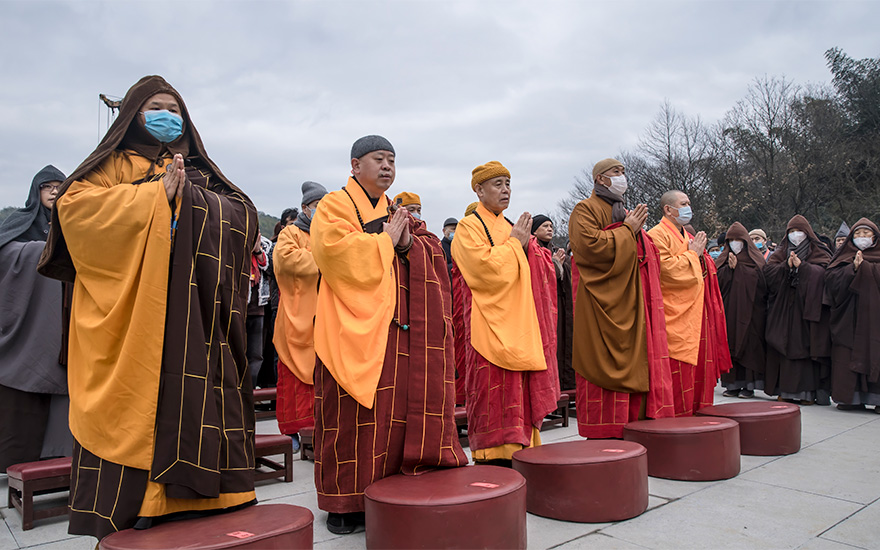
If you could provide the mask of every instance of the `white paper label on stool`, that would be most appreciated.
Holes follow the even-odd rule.
[[[485,482],[474,482],[469,484],[471,486],[490,489],[498,488],[500,486],[497,484]]]
[[[240,539],[245,539],[254,536],[254,534],[249,532],[241,531],[237,531],[233,532],[227,533],[227,537],[228,536]]]
[[[771,406],[771,408],[776,409],[786,409],[790,407],[783,405],[773,405],[775,406]]]
[[[622,453],[626,451],[623,449],[608,448],[606,449],[602,449],[602,452],[617,453]]]
[[[721,422],[706,421],[708,422],[704,422],[704,424],[709,425],[719,425],[720,423]]]

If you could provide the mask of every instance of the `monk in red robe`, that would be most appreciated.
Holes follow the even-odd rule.
[[[660,260],[660,277],[666,321],[667,337],[672,375],[675,416],[689,416],[701,408],[712,405],[714,400],[714,387],[722,372],[727,372],[731,366],[729,350],[727,346],[726,324],[715,264],[706,251],[707,238],[704,232],[691,234],[682,227],[691,221],[691,208],[689,198],[682,191],[672,190],[661,196],[661,206],[664,215],[660,222],[648,232],[658,249]]]
[[[386,194],[395,177],[395,153],[390,141],[380,136],[365,136],[354,143],[351,153],[352,175],[343,189],[325,195],[311,222],[311,250],[321,274],[314,333],[317,362],[315,369],[315,478],[318,506],[329,513],[326,526],[335,534],[348,534],[364,524],[364,490],[373,482],[394,474],[418,475],[434,468],[462,466],[468,462],[457,438],[454,420],[454,365],[451,319],[451,294],[445,258],[439,240],[403,208],[394,208]]]
[[[480,201],[472,216],[467,216],[459,222],[452,245],[452,256],[471,293],[471,315],[465,320],[470,339],[472,361],[467,367],[467,405],[469,442],[475,462],[509,465],[514,452],[522,448],[540,444],[539,431],[545,416],[555,410],[559,395],[555,340],[556,329],[555,274],[550,252],[530,238],[531,216],[524,212],[514,225],[502,215],[510,202],[510,172],[498,162],[493,161],[473,169],[472,186]]]
[[[596,164],[593,170],[594,188],[592,195],[575,206],[569,221],[569,236],[573,253],[575,292],[573,367],[577,373],[576,409],[580,436],[592,438],[621,438],[625,423],[643,418],[673,417],[672,385],[667,354],[665,323],[659,277],[659,262],[656,248],[642,227],[647,219],[647,207],[642,203],[627,213],[622,204],[627,187],[624,165],[615,159],[606,159]]]

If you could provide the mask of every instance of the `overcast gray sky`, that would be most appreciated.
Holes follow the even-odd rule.
[[[469,186],[471,169],[490,160],[501,160],[512,172],[513,196],[507,217],[553,211],[581,170],[622,149],[633,148],[666,97],[680,111],[714,123],[743,96],[753,77],[783,75],[799,84],[829,82],[823,51],[837,45],[853,58],[880,56],[880,1],[729,2],[716,1],[542,2],[356,1],[145,2],[77,0],[66,2],[0,0],[0,206],[23,205],[32,176],[49,162],[69,174],[94,148],[106,128],[106,110],[99,105],[98,93],[119,96],[145,74],[161,74],[182,94],[212,159],[265,212],[278,216],[284,207],[299,205],[303,180],[316,180],[332,190],[342,187],[350,170],[348,155],[353,140],[372,132],[386,136],[397,149],[397,178],[390,192],[409,191],[420,194],[429,228],[438,232],[445,217],[458,217],[475,197]]]

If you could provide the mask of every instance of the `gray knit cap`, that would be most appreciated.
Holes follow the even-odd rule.
[[[302,192],[303,196],[301,204],[308,205],[315,201],[324,197],[327,193],[326,188],[317,182],[307,181],[302,184]]]
[[[457,225],[458,221],[453,217],[449,217],[451,218],[446,219],[443,225],[444,229],[446,226],[453,225]]]
[[[369,153],[376,151],[389,151],[394,154],[395,152],[391,143],[384,137],[376,135],[369,135],[360,138],[354,143],[351,149],[351,159],[360,158]]]

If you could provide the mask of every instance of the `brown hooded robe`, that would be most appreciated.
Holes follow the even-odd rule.
[[[788,223],[785,236],[763,269],[768,287],[768,311],[766,328],[767,358],[765,377],[765,393],[788,399],[811,402],[827,400],[830,392],[830,361],[831,349],[829,319],[831,309],[823,304],[825,268],[831,259],[831,252],[816,236],[806,218],[796,214]],[[807,236],[801,247],[801,265],[798,269],[788,267],[789,253],[796,250],[786,235],[792,229],[803,231]]]
[[[71,404],[70,423],[76,442],[72,466],[70,533],[102,536],[134,525],[138,517],[155,517],[187,511],[225,508],[253,502],[254,432],[253,399],[245,356],[244,315],[249,273],[248,257],[256,237],[257,223],[254,205],[210,160],[179,93],[159,76],[147,76],[134,85],[123,99],[120,114],[96,149],[61,186],[52,215],[52,227],[38,268],[42,274],[73,283],[72,308],[68,333],[68,363]],[[165,145],[151,136],[138,115],[146,100],[160,92],[176,97],[184,123],[182,136]],[[174,152],[184,155],[187,181],[181,196],[168,203],[161,177]]]
[[[835,402],[850,405],[866,404],[880,406],[880,232],[875,224],[866,218],[862,218],[854,225],[845,242],[839,249],[825,273],[826,290],[831,302],[832,362],[832,396]],[[854,269],[853,261],[858,250],[853,241],[855,228],[866,226],[874,232],[874,242],[872,246],[862,251],[863,261],[858,270]]]
[[[744,226],[738,222],[734,222],[727,231],[723,250],[716,260],[719,285],[724,304],[729,348],[733,365],[731,370],[721,375],[721,381],[728,390],[763,389],[764,385],[763,379],[766,356],[764,336],[766,313],[766,301],[767,289],[763,270],[765,259],[750,238]],[[740,240],[745,244],[738,255],[736,267],[732,269],[729,264],[729,256],[732,252],[730,245],[731,240]]]

